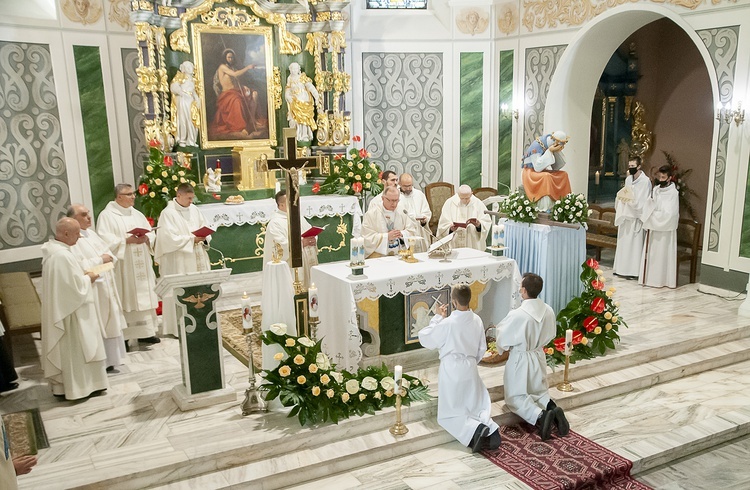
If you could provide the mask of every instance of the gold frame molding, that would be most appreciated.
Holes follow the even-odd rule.
[[[206,149],[232,147],[246,147],[250,148],[261,147],[267,148],[277,145],[275,99],[277,90],[274,79],[272,27],[268,26],[247,26],[230,30],[220,27],[213,27],[202,24],[193,24],[192,29],[192,38],[195,51],[195,69],[199,92],[205,95],[201,101],[201,118],[204,123],[200,128],[202,148]],[[268,118],[268,138],[248,140],[209,140],[208,133],[209,122],[207,115],[203,68],[203,55],[200,40],[201,34],[240,35],[244,36],[253,35],[259,35],[264,37],[264,45],[266,52],[265,61],[266,83],[266,91]]]

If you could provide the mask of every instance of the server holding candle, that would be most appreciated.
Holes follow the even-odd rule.
[[[541,440],[547,440],[550,436],[554,424],[560,436],[566,436],[570,429],[562,408],[558,407],[550,397],[548,392],[546,359],[543,349],[556,335],[556,321],[553,309],[537,297],[543,289],[543,279],[534,273],[527,273],[523,276],[520,291],[523,300],[520,307],[511,311],[497,327],[497,347],[510,352],[504,373],[504,388],[506,405],[529,424],[537,426]],[[567,331],[565,343],[572,342],[572,331]]]
[[[473,453],[483,449],[497,449],[501,442],[498,425],[491,418],[491,404],[489,394],[478,372],[477,366],[486,351],[486,344],[483,321],[469,307],[472,292],[468,285],[457,285],[452,288],[451,299],[454,310],[446,319],[447,305],[439,306],[436,314],[428,326],[419,331],[420,344],[429,349],[439,349],[440,362],[438,384],[438,423],[462,444],[472,448]],[[394,377],[400,377],[401,373],[397,371]]]

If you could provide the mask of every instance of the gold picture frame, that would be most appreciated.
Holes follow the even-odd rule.
[[[275,88],[272,44],[273,32],[271,26],[248,26],[229,29],[201,24],[193,24],[192,34],[198,92],[202,94],[200,107],[202,123],[200,129],[202,148],[249,147],[272,147],[277,145],[274,99]],[[241,72],[235,77],[229,73]]]

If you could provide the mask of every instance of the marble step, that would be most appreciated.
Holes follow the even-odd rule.
[[[396,440],[387,430],[393,422],[392,410],[356,419],[356,425],[364,425],[370,429],[359,436],[349,432],[340,435],[344,440],[317,444],[305,439],[298,451],[289,452],[273,450],[265,460],[255,461],[216,473],[233,485],[243,482],[250,488],[273,488],[317,479],[332,473],[352,470],[363,465],[361,456],[370,464],[440,444],[452,439],[435,423],[436,401],[417,404],[404,412],[404,419],[411,433]],[[663,359],[659,359],[620,370],[573,381],[575,391],[563,394],[552,387],[551,396],[567,410],[625,393],[651,387],[658,384],[750,359],[750,339],[743,339]],[[507,410],[503,400],[493,402],[493,416],[499,424],[515,423],[519,419]],[[678,447],[664,454],[682,454],[687,449]],[[317,429],[340,433],[338,425]],[[726,430],[719,438],[737,437]],[[356,450],[363,446],[366,456],[360,454]],[[712,435],[705,441],[717,441],[716,437]],[[655,461],[659,460],[658,455],[648,455]],[[332,465],[336,470],[324,471]]]

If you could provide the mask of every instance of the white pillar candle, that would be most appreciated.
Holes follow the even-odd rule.
[[[252,317],[252,312],[251,308],[250,299],[247,293],[244,291],[241,300],[241,304],[242,318],[243,328],[245,331],[252,330],[253,326]]]
[[[402,366],[400,365],[396,365],[394,369],[394,374],[395,386],[394,391],[395,393],[399,393],[400,389],[400,380],[402,376]]]
[[[351,265],[356,265],[358,262],[358,257],[359,249],[358,238],[351,237],[350,242],[350,261]]]
[[[495,224],[492,227],[492,233],[491,246],[496,249],[499,245],[498,246],[499,236],[499,225]]]
[[[600,173],[601,172],[597,171],[595,173],[595,185],[599,185],[600,183]]]
[[[498,227],[498,242],[497,246],[499,247],[503,247],[504,245],[504,233],[505,227],[503,223],[497,225]]]
[[[566,330],[565,343],[565,355],[569,355],[571,354],[572,346],[572,332],[571,328]]]
[[[319,314],[318,313],[319,302],[318,301],[318,291],[313,282],[308,289],[308,314],[310,318],[318,318]]]
[[[365,260],[365,241],[363,237],[359,237],[359,259],[361,264],[364,264]]]
[[[275,185],[275,193],[278,193],[281,189],[281,183],[277,178]]]

